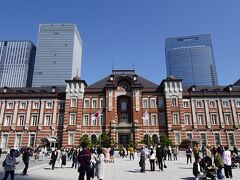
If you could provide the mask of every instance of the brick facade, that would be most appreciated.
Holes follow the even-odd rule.
[[[66,80],[66,87],[32,88],[4,88],[0,89],[0,144],[3,149],[19,146],[38,146],[44,138],[49,140],[51,144],[65,147],[79,145],[79,139],[86,134],[94,142],[104,131],[111,136],[112,142],[119,144],[124,144],[134,142],[140,142],[146,134],[158,139],[161,134],[165,134],[171,139],[173,143],[179,145],[184,139],[191,139],[199,141],[202,144],[208,144],[215,145],[220,143],[224,145],[236,145],[240,146],[240,134],[239,130],[240,116],[240,86],[208,87],[182,87],[181,80],[175,79],[171,77],[162,81],[160,85],[155,84],[139,76],[133,70],[114,70],[111,75],[89,86],[84,81],[77,77],[72,80]],[[101,116],[97,118],[95,114],[101,110]]]

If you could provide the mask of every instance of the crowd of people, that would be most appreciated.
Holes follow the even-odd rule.
[[[28,147],[19,149],[10,149],[2,165],[4,168],[5,172],[3,180],[6,180],[10,174],[12,180],[14,179],[14,171],[16,166],[19,162],[15,161],[17,157],[21,156],[23,162],[25,167],[24,168],[21,175],[23,176],[27,175],[30,159],[31,158],[36,160],[38,159],[45,160],[46,156],[50,156],[49,166],[50,164],[53,171],[57,162],[61,168],[65,168],[67,161],[71,161],[71,167],[76,169],[79,174],[78,180],[84,180],[85,175],[88,180],[96,178],[100,180],[104,179],[104,169],[105,163],[114,163],[115,147],[102,148],[97,146],[88,149],[86,144],[81,147],[73,147],[69,149],[61,148],[63,149],[53,148],[49,151],[44,148],[39,148],[33,149]],[[212,147],[209,145],[200,147],[197,142],[192,149],[189,145],[185,151],[187,159],[187,164],[191,164],[193,167],[193,174],[197,180],[206,177],[213,179],[219,178],[217,179],[232,178],[233,176],[232,171],[232,167],[238,155],[238,149],[234,146],[233,150],[229,150],[228,146],[223,147],[219,145],[218,147]],[[120,158],[129,158],[131,161],[140,157],[139,159],[140,172],[145,173],[146,168],[146,161],[149,160],[149,167],[150,171],[154,171],[158,168],[154,166],[158,166],[159,171],[164,171],[164,168],[167,168],[166,161],[177,161],[179,151],[177,146],[163,146],[159,144],[155,146],[143,146],[139,148],[121,146],[118,150],[119,152]],[[192,156],[194,157],[194,163],[192,165]],[[240,166],[240,158],[239,160],[238,166]],[[213,173],[216,172],[216,175]]]
[[[232,169],[234,165],[235,160],[238,156],[238,150],[235,145],[231,151],[230,151],[228,146],[224,146],[219,145],[216,147],[211,147],[210,145],[204,146],[200,148],[198,143],[197,142],[193,148],[193,151],[189,146],[186,150],[187,162],[188,165],[189,159],[191,164],[191,157],[193,153],[195,161],[193,164],[193,173],[196,179],[200,179],[204,177],[207,177],[212,179],[216,179],[233,178]],[[202,153],[202,157],[200,157],[200,150]],[[224,175],[223,172],[223,168],[224,170]],[[239,165],[239,161],[237,164]]]

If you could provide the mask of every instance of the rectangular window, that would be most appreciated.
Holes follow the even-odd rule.
[[[20,126],[24,126],[25,116],[24,114],[18,114],[18,121],[17,125]]]
[[[224,113],[225,123],[228,125],[232,125],[233,124],[232,119],[230,113]]]
[[[236,100],[235,103],[237,108],[240,108],[240,100]]]
[[[173,113],[173,124],[176,125],[180,124],[179,119],[179,114],[177,113]]]
[[[214,138],[216,147],[217,145],[221,145],[220,134],[218,133],[214,133]]]
[[[75,125],[76,121],[76,113],[70,113],[70,116],[69,125]]]
[[[29,139],[29,147],[35,147],[35,134],[30,134]]]
[[[99,125],[101,126],[105,124],[104,122],[105,122],[104,118],[104,114],[102,112],[101,115],[99,119]]]
[[[198,113],[197,116],[198,121],[198,125],[204,125],[204,115],[202,113]]]
[[[93,115],[92,113],[91,118],[91,124],[92,126],[96,126],[97,124],[97,120],[94,113]]]
[[[159,116],[159,123],[161,126],[165,126],[166,125],[165,114],[164,113],[160,113]]]
[[[100,106],[99,104],[100,108],[104,108],[104,99],[102,98],[100,98]]]
[[[212,125],[218,125],[218,117],[216,113],[212,113],[211,116]]]
[[[6,109],[13,109],[14,107],[14,103],[10,101],[6,103],[8,104],[7,105]]]
[[[178,105],[178,100],[175,96],[173,99],[172,97],[172,107],[177,107]]]
[[[148,126],[149,124],[149,113],[148,112],[144,112],[143,115],[143,124],[144,126]]]
[[[33,102],[33,109],[39,109],[40,103],[38,102]]]
[[[143,108],[148,108],[148,99],[147,98],[143,98],[142,100],[142,104]]]
[[[151,98],[150,101],[150,108],[156,108],[156,98]]]
[[[191,125],[192,124],[191,121],[191,117],[190,113],[185,113],[184,115],[184,119],[185,125]]]
[[[65,101],[60,101],[59,108],[60,109],[64,109],[65,107]]]
[[[228,140],[229,146],[234,146],[235,144],[234,134],[232,133],[228,133]]]
[[[207,142],[206,134],[205,133],[201,133],[200,136],[200,147],[202,147],[202,145],[206,146]]]
[[[21,134],[17,134],[16,136],[15,143],[15,147],[19,148],[20,146],[21,148]]]
[[[183,100],[183,108],[189,108],[190,106],[190,101],[188,100]]]
[[[73,107],[77,107],[77,97],[71,97],[71,101],[70,106]]]
[[[8,135],[7,134],[3,134],[2,137],[2,148],[4,149],[8,149]]]
[[[46,126],[50,126],[51,124],[51,114],[45,114],[44,119],[44,125]]]
[[[97,99],[92,99],[92,108],[97,108]]]
[[[31,119],[31,125],[34,126],[38,126],[38,115],[36,114],[32,114]]]
[[[193,139],[192,133],[186,133],[186,138],[190,140]]]
[[[152,126],[156,126],[157,124],[157,114],[156,113],[152,113],[151,116],[151,122]]]
[[[179,132],[175,132],[174,135],[175,133],[175,141],[176,145],[179,145],[181,143],[180,134]]]
[[[84,120],[83,125],[88,126],[89,124],[89,115],[88,114],[84,114]]]
[[[202,108],[203,106],[203,102],[200,100],[199,99],[196,103],[196,107],[198,108]]]
[[[84,99],[84,108],[89,108],[90,106],[90,100],[88,99]]]
[[[214,100],[210,100],[209,103],[209,107],[211,108],[215,108],[216,106],[216,102]]]
[[[12,114],[5,114],[4,122],[4,126],[11,126]]]
[[[68,145],[74,145],[74,133],[69,133],[68,138]]]
[[[230,106],[229,101],[227,100],[223,100],[222,103],[224,108],[229,108]]]
[[[164,102],[163,97],[158,97],[158,102],[159,108],[164,108]]]
[[[20,102],[20,109],[26,109],[27,105],[27,103],[25,102]]]
[[[126,101],[122,101],[121,104],[121,110],[126,111],[127,109],[127,102]]]
[[[64,115],[65,114],[61,113],[59,115],[59,119],[58,117],[59,121],[58,122],[59,126],[63,126],[64,119]]]
[[[46,109],[52,109],[53,107],[53,102],[49,101],[47,101],[46,104]]]

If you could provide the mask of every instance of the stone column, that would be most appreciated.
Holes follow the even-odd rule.
[[[54,127],[56,127],[56,123],[57,119],[56,121],[57,115],[58,102],[56,99],[54,102],[53,118],[52,121],[52,127],[56,128]]]
[[[207,128],[211,128],[211,124],[209,116],[209,112],[208,103],[206,99],[205,98],[204,103],[205,110],[206,122]]]
[[[220,99],[217,100],[217,101],[219,113],[219,115],[220,127],[223,128],[225,127],[224,122],[223,116],[222,107]]]
[[[193,128],[197,128],[197,122],[196,117],[195,104],[195,100],[191,99],[192,113],[192,120]]]
[[[236,110],[235,105],[235,103],[233,99],[231,99],[231,104],[233,117],[234,127],[237,128],[238,128],[238,122]]]
[[[1,129],[3,121],[5,108],[6,102],[5,101],[1,101],[1,107],[0,120],[0,129]]]
[[[40,104],[41,110],[40,108],[39,121],[39,127],[41,128],[43,123],[43,119],[44,105],[45,101],[43,100],[41,100]]]
[[[30,123],[30,119],[31,107],[31,101],[28,101],[27,105],[28,105],[26,117],[26,121],[25,126],[26,127],[28,128]]]
[[[18,109],[19,101],[15,101],[14,106],[14,112],[12,122],[12,126],[11,124],[12,127],[16,126],[17,116]]]

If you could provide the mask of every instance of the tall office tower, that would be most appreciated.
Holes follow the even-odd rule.
[[[82,43],[81,38],[76,25],[74,24],[40,24],[39,29],[37,49],[33,79],[33,87],[53,86],[61,86],[61,85],[65,86],[65,80],[71,79],[77,75],[81,76],[80,75],[82,54]]]
[[[3,86],[12,87],[31,87],[32,83],[33,70],[34,66],[35,59],[36,49],[35,45],[30,41],[0,41],[0,87],[5,87]]]
[[[218,85],[217,75],[215,65],[213,51],[210,34],[205,34],[201,35],[187,36],[171,38],[166,39],[165,44],[165,54],[166,58],[167,72],[168,76],[173,76],[176,78],[183,79],[183,85],[208,85],[213,86]]]

